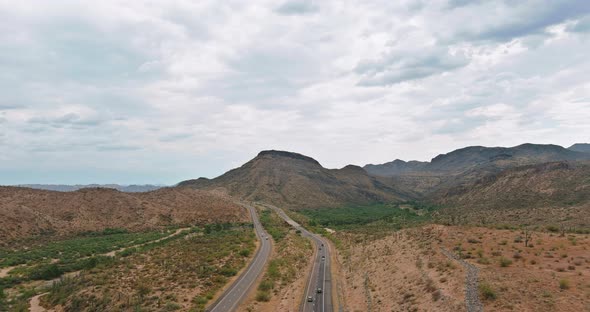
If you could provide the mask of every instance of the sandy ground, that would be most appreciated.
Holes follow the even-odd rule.
[[[502,230],[474,227],[447,227],[441,237],[446,248],[462,254],[466,261],[480,268],[480,284],[487,284],[496,295],[495,299],[483,300],[485,311],[590,311],[590,236],[566,234],[562,236],[558,233],[532,232],[532,238],[528,248],[520,238],[524,238],[524,232],[517,230]],[[499,264],[501,259],[511,263],[503,267]],[[567,283],[562,289],[559,283]]]
[[[0,278],[2,278],[8,276],[8,273],[12,270],[18,266],[10,266],[12,267],[8,267],[0,269]]]
[[[35,296],[31,298],[30,302],[30,306],[29,311],[32,312],[51,312],[55,310],[50,310],[46,309],[40,305],[40,297],[41,297],[47,293],[43,293]]]
[[[361,236],[346,234],[339,235],[344,247],[338,251],[339,260],[342,264],[342,273],[343,279],[340,283],[343,295],[343,304],[346,311],[445,311],[454,312],[465,311],[464,296],[464,287],[465,273],[462,267],[452,262],[438,250],[437,232],[432,228],[405,230],[377,240],[367,240]]]
[[[188,230],[191,228],[180,228],[182,229],[178,229],[173,233],[169,235],[153,241],[150,241],[145,243],[115,250],[101,255],[105,256],[114,257],[118,252],[122,252],[128,249],[134,248],[138,248],[144,246],[148,244],[157,243],[163,240],[170,238],[179,234],[184,230]]]

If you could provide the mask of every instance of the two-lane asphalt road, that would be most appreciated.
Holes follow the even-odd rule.
[[[308,231],[289,217],[284,211],[277,207],[268,206],[277,212],[279,216],[296,229],[301,231],[302,236],[310,238],[314,244],[315,248],[315,256],[311,273],[308,279],[304,293],[303,303],[301,304],[300,311],[307,312],[332,312],[333,310],[331,289],[332,291],[330,263],[330,247],[325,238]],[[311,301],[307,298],[311,297]]]
[[[249,210],[254,226],[256,234],[260,241],[260,246],[255,256],[246,269],[220,297],[206,309],[206,311],[215,312],[226,312],[235,311],[239,305],[256,286],[255,282],[262,273],[271,253],[271,240],[268,239],[268,235],[264,230],[259,220],[254,207],[247,205],[243,205]]]

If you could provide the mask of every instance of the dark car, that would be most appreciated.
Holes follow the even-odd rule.
[[[317,293],[322,293],[322,288],[318,288],[317,291]]]

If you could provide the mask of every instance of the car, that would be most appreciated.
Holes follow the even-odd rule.
[[[313,302],[313,297],[312,296],[308,296],[307,299],[308,302]]]
[[[268,240],[268,237],[267,237],[264,239]]]
[[[321,256],[323,257],[320,259],[325,260],[325,256]]]
[[[317,288],[317,293],[322,293],[322,288]]]

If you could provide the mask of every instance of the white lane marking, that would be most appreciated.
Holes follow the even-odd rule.
[[[309,296],[309,292],[315,269],[315,266],[317,262],[314,258],[314,260],[312,270],[310,273],[310,278],[308,282],[308,291],[307,296]],[[307,298],[306,297],[304,303],[303,308],[304,312],[306,307],[307,302]],[[319,251],[316,247],[317,252],[319,257]]]
[[[238,278],[231,287],[231,289],[227,292],[225,296],[216,306],[211,309],[211,312],[214,312],[225,300],[229,298],[234,291],[249,273],[253,268],[257,266],[256,263],[260,261],[263,257],[263,250],[268,246],[268,242],[266,242],[260,238],[262,245],[259,253],[257,258],[253,262],[251,267]],[[257,222],[254,222],[257,235],[260,237],[260,230]],[[254,208],[248,208],[252,216],[253,220],[255,220],[255,213],[252,209]],[[234,303],[229,311],[231,311],[237,302]],[[223,309],[224,308],[227,303],[224,303]],[[253,284],[251,282],[249,285]],[[235,293],[233,296],[235,297]]]

